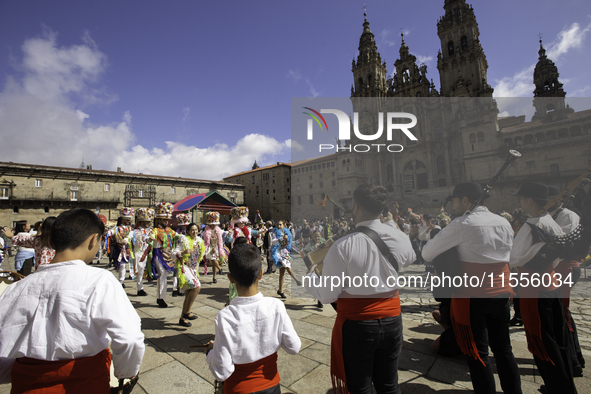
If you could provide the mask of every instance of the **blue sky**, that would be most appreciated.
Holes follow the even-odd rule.
[[[212,2],[184,1],[93,1],[1,0],[0,5],[0,132],[4,139],[0,147],[0,160],[77,167],[82,160],[100,169],[113,170],[121,166],[124,171],[215,179],[249,169],[255,158],[261,165],[290,160],[291,97],[349,97],[352,80],[351,61],[356,56],[363,23],[363,1],[234,1]],[[538,57],[538,33],[542,35],[549,57],[557,63],[568,96],[591,96],[590,52],[591,6],[587,0],[539,1],[472,1],[480,30],[480,39],[489,63],[488,79],[498,97],[532,97],[532,73]],[[435,23],[443,13],[443,0],[422,0],[410,2],[367,1],[368,20],[390,74],[400,46],[400,34],[402,30],[411,52],[428,66],[428,75],[440,89],[436,58],[440,45]]]

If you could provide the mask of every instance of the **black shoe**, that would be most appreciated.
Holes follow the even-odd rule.
[[[278,295],[282,298],[284,299],[287,298],[286,295],[278,290],[277,292],[277,296]]]
[[[212,282],[214,284],[218,283],[217,282],[217,279],[213,279]]]
[[[199,317],[195,314],[193,313],[189,313],[187,314],[183,314],[182,317],[183,319],[194,320],[198,318]]]
[[[180,318],[179,321],[179,325],[186,327],[191,327],[192,325],[192,323],[188,321],[188,320],[184,318]]]
[[[167,308],[168,306],[168,304],[162,299],[157,299],[157,303],[160,308]]]
[[[125,284],[123,282],[122,284],[121,282],[122,288],[126,288]]]
[[[270,270],[268,270],[264,272],[264,275],[272,274],[273,272]]]
[[[178,297],[179,296],[179,292],[176,290],[175,289],[172,293],[173,298],[174,297]]]
[[[218,274],[223,275],[223,270],[221,267],[218,272]]]
[[[296,286],[301,287],[302,285],[301,281],[300,281],[296,279],[295,280]]]
[[[137,296],[147,296],[147,294],[143,289],[137,292]]]
[[[523,321],[522,319],[515,316],[509,321],[509,326],[523,326]]]
[[[318,308],[323,308],[323,304],[318,300],[317,305]]]

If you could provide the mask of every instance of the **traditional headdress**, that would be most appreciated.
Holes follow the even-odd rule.
[[[178,225],[182,226],[183,225],[189,225],[192,221],[192,216],[190,213],[187,213],[183,214],[177,214],[176,217]]]
[[[231,212],[232,216],[232,221],[233,223],[237,223],[241,222],[245,224],[249,222],[248,217],[249,212],[248,207],[244,206],[240,207],[238,207],[232,208]]]
[[[263,225],[264,223],[264,222],[260,214],[259,210],[256,211],[255,220],[254,218],[255,223],[259,225]]]
[[[213,212],[207,212],[206,215],[206,224],[211,225],[219,225],[220,223],[220,216],[219,212],[211,211]]]
[[[150,208],[138,208],[136,212],[136,221],[152,221],[154,218],[154,210]]]
[[[156,212],[155,217],[158,218],[171,219],[172,217],[173,208],[173,204],[168,202],[160,202],[155,204],[155,210]]]
[[[119,217],[129,219],[133,219],[134,214],[134,210],[133,208],[125,207],[121,209]]]

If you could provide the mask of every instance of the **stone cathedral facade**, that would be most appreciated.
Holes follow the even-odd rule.
[[[356,153],[349,147],[364,142],[353,136],[333,154],[292,164],[292,206],[294,218],[303,217],[317,218],[346,213],[352,208],[352,192],[358,185],[368,182],[384,185],[389,190],[390,200],[398,202],[402,209],[411,208],[420,212],[438,213],[456,183],[467,181],[479,182],[484,186],[494,176],[505,160],[510,149],[518,150],[523,155],[505,171],[495,185],[487,205],[492,211],[516,209],[515,198],[507,193],[516,191],[523,181],[537,181],[563,188],[580,175],[591,163],[591,110],[568,107],[556,65],[547,56],[541,41],[538,62],[535,68],[532,87],[535,115],[527,123],[524,116],[499,117],[498,99],[492,99],[493,89],[487,81],[488,62],[479,38],[479,30],[474,8],[464,0],[444,0],[444,14],[437,23],[437,33],[442,47],[436,57],[441,86],[437,89],[424,64],[419,64],[403,37],[392,76],[388,77],[388,66],[380,54],[366,14],[359,43],[359,53],[352,63],[353,82],[350,94],[354,112],[359,112],[359,129],[376,133],[377,121],[369,116],[378,112],[411,112],[421,119],[413,130],[418,141],[412,141],[399,132],[391,141],[381,140],[376,142],[400,144],[404,149],[396,154],[382,150],[373,154]],[[327,168],[331,168],[329,173],[320,175]],[[328,204],[326,196],[336,204]]]

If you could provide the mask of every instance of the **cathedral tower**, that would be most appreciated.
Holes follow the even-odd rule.
[[[535,87],[533,104],[535,108],[535,113],[531,121],[540,120],[555,120],[563,118],[566,112],[573,111],[569,108],[565,108],[565,98],[566,93],[563,89],[563,84],[558,81],[559,74],[557,67],[552,60],[546,56],[546,51],[542,44],[542,40],[540,39],[539,59],[534,71],[533,80]]]
[[[426,75],[427,70],[427,66],[423,64],[419,67],[416,63],[416,56],[409,53],[409,48],[404,40],[404,35],[401,33],[402,39],[401,46],[399,52],[399,59],[394,63],[395,69],[395,74],[388,84],[388,96],[397,97],[425,97],[438,95],[432,83],[428,79]]]
[[[441,50],[438,54],[437,65],[440,75],[441,87],[440,92],[441,96],[470,97],[492,97],[493,89],[487,82],[487,72],[488,64],[483,50],[479,41],[479,30],[472,6],[467,4],[465,0],[445,0],[444,4],[445,14],[438,22],[437,27],[438,33],[441,43]]]
[[[351,97],[386,97],[386,86],[387,70],[385,60],[383,62],[380,54],[377,49],[374,36],[369,27],[369,23],[367,20],[367,14],[364,13],[363,31],[359,43],[357,62],[353,58],[352,69],[354,80],[354,84],[351,88]]]

